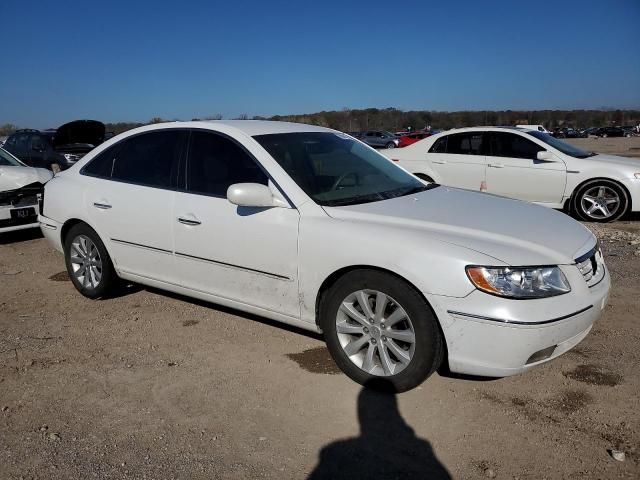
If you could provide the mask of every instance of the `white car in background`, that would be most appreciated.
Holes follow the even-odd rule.
[[[30,228],[39,227],[38,218],[38,204],[37,195],[43,191],[43,185],[52,178],[53,173],[45,169],[28,167],[15,157],[4,149],[0,148],[0,233]]]
[[[219,121],[158,124],[135,129],[107,141],[46,184],[40,220],[43,232],[55,248],[64,253],[67,270],[77,291],[90,298],[104,297],[123,279],[210,301],[324,334],[329,349],[337,364],[355,381],[405,391],[420,383],[445,361],[452,372],[503,377],[525,371],[568,351],[587,335],[606,304],[611,281],[593,233],[577,222],[558,212],[522,202],[422,182],[359,141],[331,129],[299,124],[261,121]]]
[[[430,182],[472,190],[480,190],[499,195],[531,202],[556,209],[566,209],[584,221],[605,222],[616,220],[629,211],[640,211],[640,160],[636,159],[583,151],[546,133],[513,127],[477,127],[451,130],[428,138],[402,149],[381,152],[411,173]]]

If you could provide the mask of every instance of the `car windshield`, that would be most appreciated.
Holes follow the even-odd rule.
[[[0,166],[26,166],[12,155],[4,149],[0,148]]]
[[[526,133],[544,142],[565,154],[577,158],[587,158],[595,155],[595,153],[585,151],[562,141],[550,135],[551,134],[535,131],[528,131]]]
[[[373,202],[415,193],[437,186],[433,184],[428,186],[392,163],[377,152],[344,134],[328,132],[304,132],[294,133],[259,135],[254,137],[271,155],[291,177],[316,203],[326,206],[339,206]]]
[[[386,131],[381,132],[386,136],[389,137],[396,137],[397,135],[393,133]]]

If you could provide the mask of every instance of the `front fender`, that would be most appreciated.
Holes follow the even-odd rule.
[[[396,228],[368,222],[355,222],[335,219],[328,216],[303,216],[300,223],[299,240],[299,270],[301,315],[303,320],[314,322],[316,299],[324,282],[335,272],[352,266],[373,267],[390,271],[402,277],[420,291],[427,294],[461,297],[468,295],[474,288],[466,276],[465,267],[470,264],[496,264],[496,259],[472,250],[431,238],[421,230],[408,228]]]

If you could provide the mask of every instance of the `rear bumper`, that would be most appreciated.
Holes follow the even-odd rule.
[[[44,236],[53,247],[57,250],[62,253],[63,252],[63,248],[61,240],[61,230],[62,224],[54,220],[49,218],[42,215],[38,216],[39,225]]]
[[[607,302],[610,288],[610,278],[608,270],[601,282],[591,288],[581,285],[569,294],[542,300],[510,300],[498,298],[476,291],[464,298],[427,296],[436,311],[445,336],[448,352],[449,367],[452,372],[474,375],[500,377],[518,374],[558,357],[575,346],[586,337],[599,317]],[[482,316],[483,310],[491,313]]]

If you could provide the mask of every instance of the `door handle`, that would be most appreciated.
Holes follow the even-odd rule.
[[[494,168],[503,168],[504,166],[503,164],[497,163],[495,164],[490,164],[487,166]]]
[[[439,164],[445,164],[448,162],[445,160],[432,160],[432,163]]]
[[[196,217],[192,216],[191,215],[191,218],[182,217],[182,216],[177,218],[178,222],[189,226],[197,226],[201,224],[201,223]]]
[[[111,209],[112,207],[112,205],[105,203],[94,202],[93,205],[95,207],[102,210]]]

